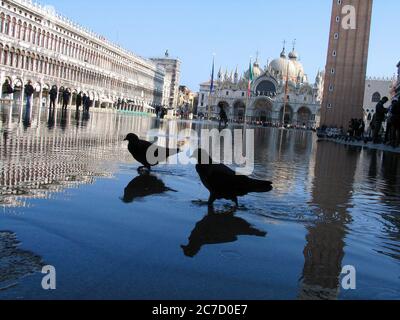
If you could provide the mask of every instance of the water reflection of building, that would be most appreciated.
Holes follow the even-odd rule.
[[[24,204],[24,199],[33,197],[44,198],[48,197],[51,192],[61,191],[63,189],[93,182],[95,177],[106,176],[111,176],[114,168],[108,165],[104,166],[102,164],[110,160],[125,161],[132,161],[121,143],[126,132],[147,132],[152,124],[152,120],[143,121],[143,118],[122,116],[115,114],[92,114],[89,120],[75,120],[75,112],[68,112],[64,115],[53,116],[53,124],[51,128],[45,125],[47,116],[51,119],[51,114],[44,112],[32,115],[34,120],[29,127],[24,127],[18,114],[9,113],[10,107],[5,107],[0,110],[4,131],[0,138],[0,161],[2,165],[0,169],[0,204],[12,206]],[[75,126],[78,121],[86,122],[84,125]],[[61,127],[60,123],[64,123],[65,128]]]
[[[348,210],[351,206],[354,179],[360,152],[356,149],[347,149],[340,145],[330,144],[319,144],[316,154],[315,176],[312,193],[312,203],[317,207],[318,217],[315,223],[307,227],[308,233],[306,239],[307,243],[304,250],[305,261],[299,298],[304,299],[334,299],[338,297],[340,289],[340,277],[344,255],[345,239],[347,232],[347,226],[352,220]]]

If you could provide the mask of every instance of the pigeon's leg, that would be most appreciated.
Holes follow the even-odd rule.
[[[215,202],[216,198],[214,194],[210,194],[210,196],[208,202],[208,206],[211,207],[212,207],[214,202]]]
[[[238,198],[236,197],[235,196],[233,200],[237,209],[238,208],[239,208]]]
[[[142,172],[147,172],[148,174],[151,170],[151,168],[146,166],[142,166],[137,169],[137,170],[139,174],[144,173]]]

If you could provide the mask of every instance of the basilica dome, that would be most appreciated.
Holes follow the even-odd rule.
[[[303,79],[305,75],[304,69],[302,64],[298,60],[298,54],[294,50],[289,53],[289,60],[286,56],[285,49],[284,49],[281,54],[279,58],[275,59],[270,63],[269,68],[273,75],[282,77],[286,77],[287,73],[289,73],[289,79],[295,80],[299,77]]]

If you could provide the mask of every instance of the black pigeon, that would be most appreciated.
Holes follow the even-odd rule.
[[[144,140],[140,140],[138,136],[132,133],[127,135],[124,141],[129,141],[128,149],[130,153],[131,153],[135,160],[142,164],[143,166],[138,168],[138,172],[139,171],[144,168],[148,169],[150,171],[152,166],[158,165],[158,163],[149,163],[147,156],[148,149],[153,146],[153,144]],[[157,159],[160,154],[160,162],[164,162],[170,157],[175,155],[179,153],[181,149],[173,149],[165,148],[158,146],[154,154]]]
[[[126,203],[130,203],[134,201],[134,199],[147,197],[153,195],[159,195],[171,191],[176,192],[176,191],[167,187],[166,186],[163,181],[156,177],[152,175],[148,174],[142,174],[132,180],[126,187],[124,191],[124,196],[122,200]]]
[[[210,191],[210,196],[207,205],[212,206],[215,201],[221,199],[232,200],[238,208],[238,197],[246,195],[250,193],[262,193],[271,191],[273,189],[272,182],[256,180],[242,175],[237,175],[235,171],[224,165],[214,163],[206,151],[199,149],[194,152],[192,157],[197,159],[198,163],[196,169],[204,186]]]
[[[185,246],[181,246],[185,255],[192,258],[198,254],[203,246],[218,244],[229,243],[237,241],[239,236],[245,236],[266,237],[267,233],[257,229],[250,225],[246,220],[234,216],[234,212],[220,213],[215,213],[211,208],[209,212],[201,221],[197,223],[189,238],[189,244]]]

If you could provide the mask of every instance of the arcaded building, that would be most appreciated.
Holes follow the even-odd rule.
[[[81,91],[90,96],[93,101],[93,106],[99,108],[125,108],[129,106],[138,110],[150,109],[163,103],[163,97],[165,69],[148,59],[143,58],[112,43],[103,37],[96,34],[57,14],[52,7],[39,5],[29,0],[3,0],[0,4],[0,81],[3,85],[7,80],[16,91],[10,98],[16,102],[21,101],[25,85],[28,81],[32,81],[36,91],[35,97],[35,103],[41,102],[46,104],[51,86],[57,85],[60,90],[70,88],[73,97],[72,104],[77,93]]]

